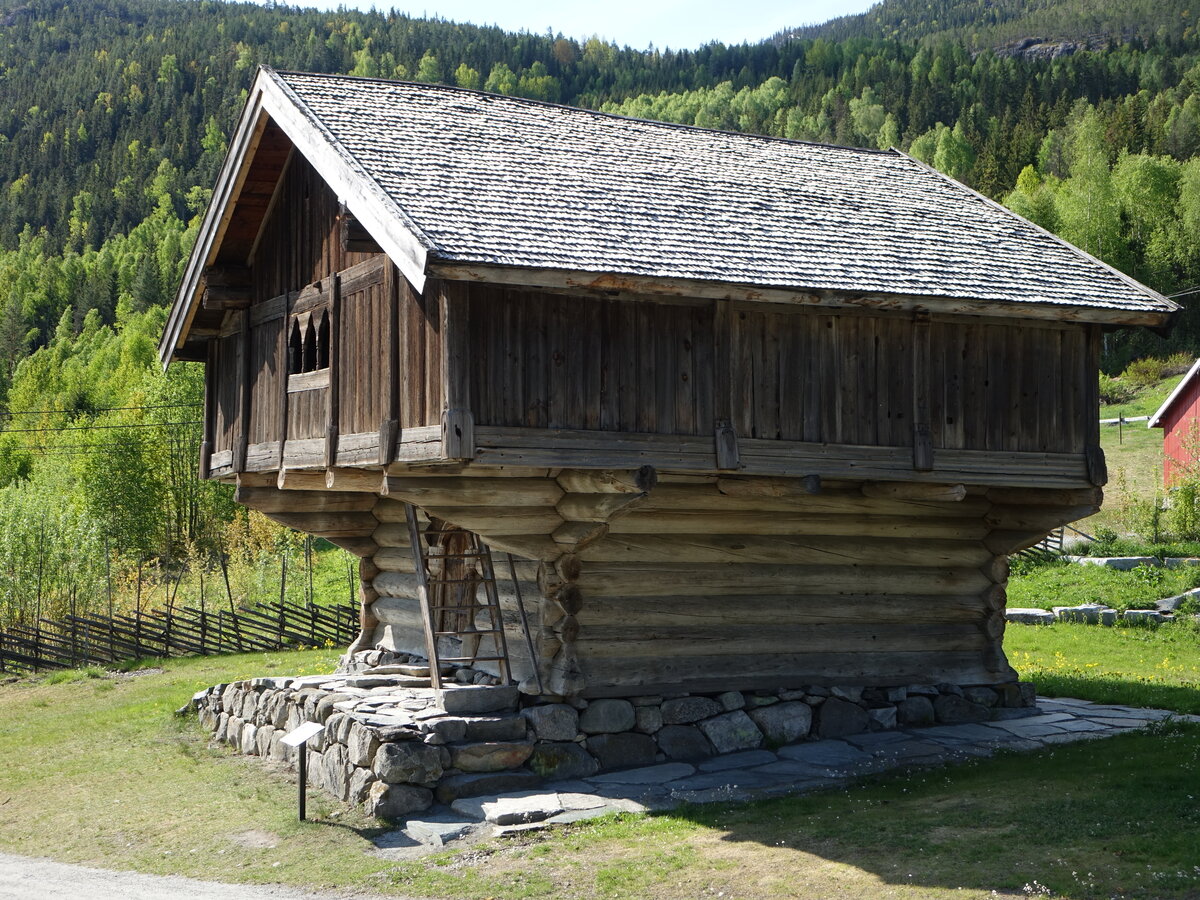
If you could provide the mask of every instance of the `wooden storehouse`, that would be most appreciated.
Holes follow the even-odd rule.
[[[490,577],[468,554],[477,534],[493,551],[512,553],[532,622],[532,654],[519,633],[506,559],[493,556],[513,668],[529,692],[602,696],[823,684],[1002,683],[1016,679],[1002,651],[1007,555],[1098,508],[1106,471],[1098,439],[1097,362],[1104,328],[1165,325],[1176,304],[902,153],[841,148],[650,122],[446,87],[261,70],[253,86],[161,343],[162,360],[203,361],[207,380],[202,476],[236,482],[241,503],[346,547],[362,557],[363,634],[356,644],[425,652],[435,630],[460,635],[453,606]],[[465,655],[502,656],[487,633],[461,645]],[[426,557],[442,555],[434,584]],[[422,616],[421,587],[437,610]]]
[[[1200,387],[1200,360],[1197,360],[1155,413],[1148,420],[1148,428],[1159,428],[1163,430],[1163,480],[1166,487],[1170,488],[1189,476],[1194,477],[1200,472]]]

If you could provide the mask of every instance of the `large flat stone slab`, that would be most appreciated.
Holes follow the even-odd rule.
[[[696,770],[691,764],[675,762],[591,776],[588,781],[597,784],[662,784],[694,774]]]

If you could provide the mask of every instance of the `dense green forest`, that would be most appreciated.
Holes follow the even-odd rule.
[[[1200,283],[1200,37],[1193,26],[1200,2],[1130,0],[1121,6],[1089,0],[887,0],[867,12],[740,46],[711,45],[683,51],[624,48],[600,41],[521,33],[387,13],[328,12],[210,0],[0,0],[0,425],[0,620],[30,616],[35,595],[43,614],[106,594],[112,582],[165,586],[189,566],[232,576],[239,595],[251,596],[254,567],[288,549],[288,535],[234,509],[227,489],[194,480],[200,373],[185,364],[160,373],[153,347],[256,65],[432,81],[651,118],[833,143],[903,149],[1168,294],[1185,293]],[[1189,309],[1172,335],[1112,335],[1105,367],[1119,370],[1134,356],[1200,348],[1200,316]]]

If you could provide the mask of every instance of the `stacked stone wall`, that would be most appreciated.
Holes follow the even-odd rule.
[[[363,806],[368,814],[394,819],[463,797],[538,787],[542,782],[591,776],[600,772],[670,761],[693,762],[719,754],[895,728],[985,721],[1026,715],[1036,700],[1031,685],[1017,683],[985,687],[944,684],[881,688],[815,686],[766,691],[575,700],[520,697],[514,686],[464,685],[441,692],[409,686],[416,678],[371,673],[293,678],[265,678],[214,686],[192,698],[202,724],[219,740],[246,754],[295,765],[298,752],[280,742],[286,733],[308,720],[324,724],[324,730],[309,742],[310,781],[342,801]]]

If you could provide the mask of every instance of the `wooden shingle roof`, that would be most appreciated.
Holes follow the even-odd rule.
[[[650,282],[667,279],[690,285],[740,285],[742,299],[755,299],[753,290],[813,292],[817,303],[831,293],[886,308],[890,298],[955,298],[979,311],[1161,326],[1176,304],[1027,221],[898,151],[868,151],[659,123],[443,86],[261,70],[248,109],[258,101],[343,199],[419,290],[427,274],[486,279],[497,271],[573,273],[585,285],[589,274]],[[185,316],[172,315],[178,342]],[[179,302],[197,290],[185,280]]]

